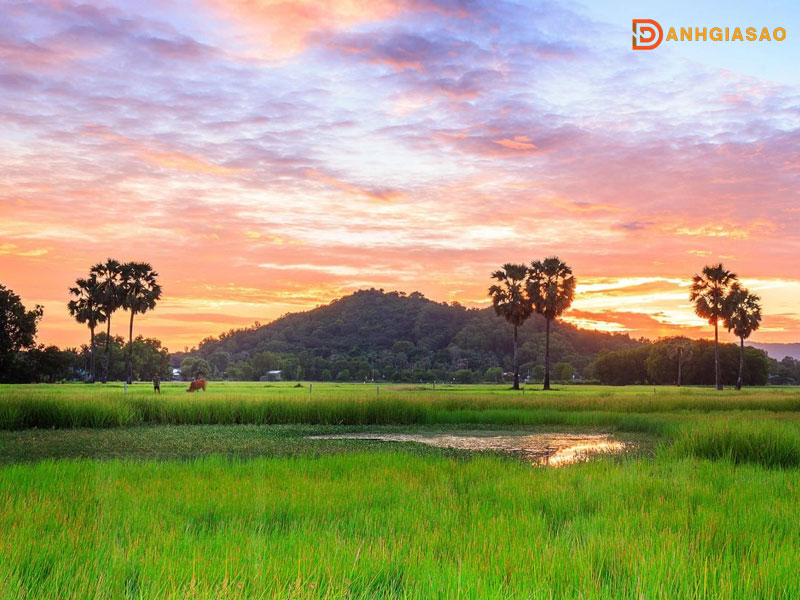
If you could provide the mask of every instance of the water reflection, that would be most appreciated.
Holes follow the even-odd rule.
[[[414,434],[394,433],[353,433],[309,436],[315,439],[352,439],[375,440],[393,442],[415,442],[437,447],[476,451],[500,451],[522,455],[534,465],[561,466],[585,460],[596,455],[622,453],[626,448],[626,444],[609,434],[547,433],[520,434],[496,433],[481,431],[463,431],[445,434],[421,433]]]

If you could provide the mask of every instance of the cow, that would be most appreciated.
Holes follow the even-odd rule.
[[[205,392],[206,390],[206,379],[197,379],[190,382],[190,387],[185,391],[190,392],[194,392],[201,389]]]

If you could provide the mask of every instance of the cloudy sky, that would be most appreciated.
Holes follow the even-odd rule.
[[[707,263],[722,261],[763,298],[765,319],[756,341],[800,341],[800,45],[800,11],[787,1],[737,11],[727,3],[671,2],[669,9],[641,2],[507,2],[503,0],[146,0],[106,2],[4,0],[0,22],[0,282],[45,309],[39,340],[63,345],[83,343],[88,333],[67,315],[68,285],[101,259],[147,260],[157,268],[166,295],[155,312],[139,321],[138,332],[159,337],[173,350],[194,345],[203,337],[318,305],[363,287],[419,291],[432,299],[485,307],[490,272],[500,264],[557,255],[572,265],[580,285],[569,319],[582,326],[652,337],[681,332],[696,337],[710,334],[688,305],[687,281]],[[631,18],[654,18],[666,26],[785,27],[787,41],[767,43],[665,43],[654,51],[631,51]]]

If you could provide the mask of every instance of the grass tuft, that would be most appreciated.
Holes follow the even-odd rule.
[[[800,465],[800,431],[797,426],[778,421],[740,419],[735,420],[698,422],[682,427],[678,433],[671,450],[676,456],[696,457],[714,460],[728,460],[734,463],[754,463],[769,467],[794,467]]]

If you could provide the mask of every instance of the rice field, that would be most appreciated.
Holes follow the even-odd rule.
[[[572,386],[547,394],[529,389],[523,394],[498,386],[396,386],[334,385],[250,384],[211,383],[208,393],[185,394],[185,385],[168,385],[160,399],[143,383],[128,389],[80,384],[0,387],[0,598],[795,598],[800,585],[797,507],[800,503],[800,388],[768,388],[718,393],[711,389]],[[636,445],[638,451],[557,468],[543,467],[498,452],[482,453],[416,444],[336,437],[344,433],[454,432],[464,429],[510,432],[606,432]]]

